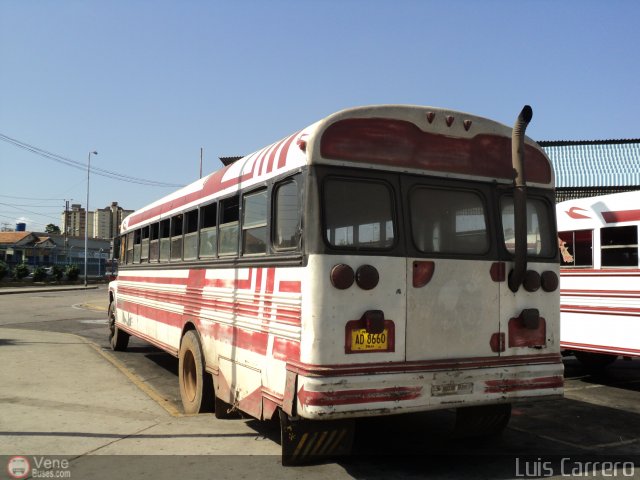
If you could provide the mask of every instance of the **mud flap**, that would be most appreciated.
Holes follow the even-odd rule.
[[[303,419],[294,419],[280,409],[281,442],[282,454],[282,465],[296,465],[314,463],[330,457],[349,455],[352,447],[355,428],[355,420],[338,420],[314,421]]]
[[[504,404],[481,406],[463,407],[456,409],[456,420],[454,436],[458,438],[481,437],[488,437],[500,435],[506,427],[510,419],[511,413],[511,404]]]

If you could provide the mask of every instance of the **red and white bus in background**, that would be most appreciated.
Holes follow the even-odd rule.
[[[139,337],[179,358],[179,385],[185,412],[194,413],[213,408],[218,418],[238,411],[262,420],[280,416],[284,464],[320,455],[348,452],[355,418],[457,408],[457,428],[466,433],[492,434],[508,423],[512,401],[562,395],[563,375],[559,338],[559,267],[554,204],[554,173],[540,146],[523,135],[532,110],[524,108],[513,130],[488,119],[440,108],[388,105],[343,110],[254,153],[130,215],[124,222],[118,279],[110,284],[110,336],[113,349],[125,349],[130,334]]]
[[[640,356],[640,270],[638,262],[638,227],[640,223],[640,211],[637,207],[640,200],[640,192],[636,191],[584,198],[562,202],[557,205],[557,216],[562,255],[561,272],[561,344],[563,348],[574,352],[577,358],[587,366],[604,366],[612,362],[620,355],[627,357]]]

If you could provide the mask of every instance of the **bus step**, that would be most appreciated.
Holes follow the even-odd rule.
[[[352,420],[338,420],[316,421],[301,419],[293,419],[284,412],[280,410],[281,441],[282,455],[282,465],[299,465],[319,462],[328,458],[349,455],[352,447],[356,422]]]

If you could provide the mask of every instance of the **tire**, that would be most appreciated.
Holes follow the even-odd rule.
[[[109,333],[109,339],[112,350],[117,351],[125,351],[127,348],[130,336],[129,334],[118,328],[116,320],[116,313],[115,302],[111,302],[108,315]]]
[[[194,414],[206,412],[210,412],[213,408],[213,392],[211,375],[206,372],[205,367],[205,363],[199,338],[195,330],[191,330],[186,332],[182,339],[179,354],[179,385],[181,398],[185,414]]]
[[[575,351],[574,354],[576,358],[585,368],[592,369],[600,369],[604,368],[612,363],[616,360],[618,356],[613,354],[604,354],[592,352],[579,351]]]

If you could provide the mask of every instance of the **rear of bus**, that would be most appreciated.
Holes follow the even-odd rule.
[[[289,415],[322,420],[384,415],[457,407],[459,420],[490,416],[496,420],[487,430],[505,427],[513,401],[562,395],[563,373],[559,344],[559,261],[555,226],[553,174],[548,160],[536,143],[526,139],[526,255],[519,259],[522,275],[515,289],[510,284],[516,250],[511,128],[464,113],[424,107],[385,106],[347,110],[328,118],[308,137],[306,147],[309,162],[304,223],[307,260],[302,286],[302,336],[299,360],[287,362],[287,390],[295,389],[295,400],[284,409]]]

